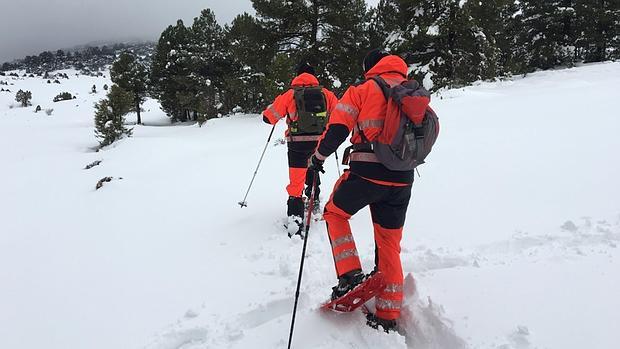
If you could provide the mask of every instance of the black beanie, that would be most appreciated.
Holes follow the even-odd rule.
[[[297,75],[301,75],[303,73],[307,73],[313,75],[315,75],[315,70],[313,66],[311,65],[306,61],[301,61],[296,67],[296,73]]]
[[[389,55],[388,53],[381,49],[374,49],[370,51],[369,51],[364,59],[363,64],[363,68],[365,73],[366,73],[371,69],[383,58]]]

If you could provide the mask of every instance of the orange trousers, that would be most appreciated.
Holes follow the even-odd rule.
[[[308,166],[309,160],[313,154],[317,145],[317,141],[303,141],[301,142],[289,142],[288,145],[289,183],[286,188],[288,195],[294,197],[301,197],[304,192],[304,186],[306,186],[306,196],[310,195],[313,176],[308,174],[307,168]],[[320,191],[319,184],[320,186],[320,178],[317,178],[318,182],[315,194],[317,198]]]
[[[407,210],[411,194],[411,185],[396,187],[374,183],[347,171],[337,182],[331,197],[325,208],[324,215],[331,244],[336,273],[339,277],[348,272],[358,269],[362,269],[359,256],[349,222],[350,217],[366,206],[370,206],[373,223],[375,244],[375,268],[384,274],[387,285],[386,289],[376,297],[377,317],[390,320],[399,318],[403,299],[403,274],[400,256],[400,243]]]

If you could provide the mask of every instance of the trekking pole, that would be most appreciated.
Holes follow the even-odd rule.
[[[272,128],[262,153],[255,171],[251,180],[244,198],[242,201],[238,202],[241,208],[246,207],[247,207],[247,198],[252,186],[257,174],[259,168],[261,164],[266,151],[275,129],[276,125],[274,124]]]
[[[316,188],[316,184],[318,175],[317,171],[314,171],[312,185],[312,189],[311,193],[310,200],[306,214],[307,215],[306,222],[304,242],[303,244],[301,260],[298,279],[296,289],[294,305],[292,317],[289,337],[288,344],[288,349],[292,348],[291,347],[293,334],[295,321],[301,283],[303,273],[303,269],[305,258],[306,250],[307,246],[310,223],[312,219],[312,214],[315,202],[314,196]]]
[[[341,175],[340,162],[338,154],[338,152],[336,149],[335,154],[335,158],[337,162],[337,164],[338,176],[340,177]]]

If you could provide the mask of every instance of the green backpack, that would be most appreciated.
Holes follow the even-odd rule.
[[[327,111],[327,102],[321,86],[313,87],[294,87],[294,95],[297,112],[297,120],[293,121],[291,120],[289,124],[291,135],[315,135],[322,134],[328,122]]]

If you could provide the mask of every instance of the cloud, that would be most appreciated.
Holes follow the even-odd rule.
[[[3,0],[0,9],[2,13],[0,20],[0,63],[29,55],[37,54],[46,50],[55,50],[95,42],[146,40],[156,40],[161,32],[169,25],[176,23],[177,19],[183,19],[187,25],[205,8],[212,8],[221,24],[229,22],[238,14],[245,12],[254,13],[250,0],[96,0]],[[378,0],[368,1],[371,6],[377,6]]]
[[[212,8],[221,23],[229,22],[238,14],[244,12],[253,12],[250,0],[184,0],[178,1],[160,0],[21,0],[19,1],[4,1],[1,7],[3,15],[0,21],[0,62],[22,57],[31,54],[37,54],[45,50],[55,50],[97,41],[150,40],[155,40],[166,26],[173,24],[180,18],[189,23],[205,8]]]

